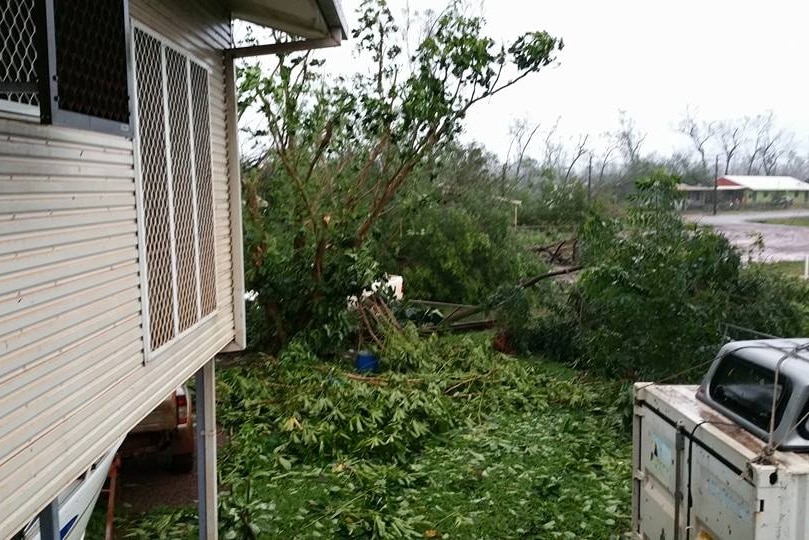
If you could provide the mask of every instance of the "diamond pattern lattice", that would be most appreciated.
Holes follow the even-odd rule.
[[[214,311],[216,307],[215,260],[210,124],[207,71],[184,55],[142,30],[135,29],[136,76],[138,87],[138,128],[145,214],[149,309],[152,349],[157,349],[169,342],[180,333],[198,323],[201,317]]]
[[[36,83],[36,61],[37,55],[34,39],[35,34],[34,9],[35,0],[7,0],[0,2],[0,83]],[[0,100],[6,100],[31,105],[39,105],[36,91],[24,92],[0,92]]]
[[[200,267],[201,309],[203,315],[213,312],[216,306],[214,226],[211,155],[208,91],[208,74],[201,66],[191,63],[191,78],[195,158],[199,238]]]
[[[171,145],[176,256],[179,326],[180,331],[187,329],[197,321],[197,293],[196,272],[195,227],[193,210],[194,194],[189,114],[188,71],[187,61],[185,57],[171,49],[166,49],[166,73],[168,93],[168,110]]]
[[[159,41],[139,30],[134,30],[135,45],[140,155],[144,204],[146,256],[147,267],[151,348],[156,349],[171,340],[175,335],[173,313],[172,254],[170,223],[165,124],[161,45]]]

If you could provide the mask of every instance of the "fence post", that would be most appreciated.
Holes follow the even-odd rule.
[[[804,274],[803,276],[805,280],[809,279],[809,254],[807,254],[806,256],[805,254],[804,265]]]

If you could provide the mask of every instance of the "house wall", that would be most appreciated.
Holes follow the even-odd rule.
[[[782,205],[784,197],[790,199],[789,206],[796,207],[804,207],[809,206],[809,192],[805,191],[759,191],[745,190],[745,204],[749,206],[759,206],[768,207],[777,203]]]
[[[10,537],[45,506],[75,477],[174,389],[235,338],[231,238],[231,194],[238,198],[238,189],[229,191],[225,80],[221,50],[231,45],[228,11],[216,1],[131,0],[131,16],[167,38],[210,69],[209,77],[216,248],[217,313],[146,361],[142,323],[133,142],[125,138],[41,125],[34,119],[0,118],[0,538]]]

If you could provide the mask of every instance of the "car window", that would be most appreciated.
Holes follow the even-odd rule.
[[[789,380],[783,373],[779,375],[778,385],[774,386],[775,378],[773,371],[754,364],[730,353],[721,361],[709,386],[710,395],[716,402],[762,429],[768,430],[773,402],[773,392],[776,398],[775,427],[780,423],[785,405],[789,398],[790,388]]]

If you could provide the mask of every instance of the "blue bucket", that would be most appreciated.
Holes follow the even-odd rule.
[[[356,356],[355,365],[356,371],[361,373],[366,372],[379,372],[379,359],[369,351],[359,351]]]

